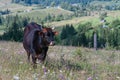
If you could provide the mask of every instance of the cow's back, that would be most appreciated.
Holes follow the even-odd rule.
[[[24,33],[24,37],[26,37],[32,30],[37,29],[42,30],[42,26],[34,22],[29,23],[26,27],[25,25]]]

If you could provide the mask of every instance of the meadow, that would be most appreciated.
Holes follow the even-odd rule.
[[[44,64],[37,64],[37,69],[33,69],[32,65],[31,63],[27,63],[27,58],[25,50],[23,48],[22,43],[5,41],[0,41],[0,78],[3,80],[120,80],[120,52],[118,51],[112,50],[108,50],[100,49],[96,51],[93,49],[80,47],[66,46],[58,46],[60,45],[52,46],[50,47],[48,53],[46,60]]]

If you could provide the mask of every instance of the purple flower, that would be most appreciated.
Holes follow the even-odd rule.
[[[44,74],[47,74],[48,71],[47,68],[43,67],[45,68],[43,68]]]
[[[87,80],[92,80],[92,77],[88,77],[90,78],[87,78]]]
[[[59,76],[60,80],[65,80],[65,76],[64,78],[63,74],[59,74]]]

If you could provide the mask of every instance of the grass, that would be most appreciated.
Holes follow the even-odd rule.
[[[0,78],[2,78],[2,80],[13,80],[13,78],[20,78],[20,80],[92,80],[119,80],[120,78],[120,67],[119,69],[120,61],[120,51],[104,50],[105,49],[96,51],[95,50],[81,47],[63,46],[56,46],[50,47],[48,53],[45,64],[37,64],[37,66],[38,66],[36,70],[33,69],[31,64],[28,64],[26,60],[27,58],[26,53],[23,48],[22,45],[22,43],[14,42],[0,41],[0,65]]]

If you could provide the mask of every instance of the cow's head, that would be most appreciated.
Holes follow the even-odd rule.
[[[54,32],[52,28],[43,28],[42,33],[39,33],[44,35],[42,35],[44,39],[44,40],[47,44],[51,46],[55,45],[54,36],[58,34],[59,33],[55,31]]]

